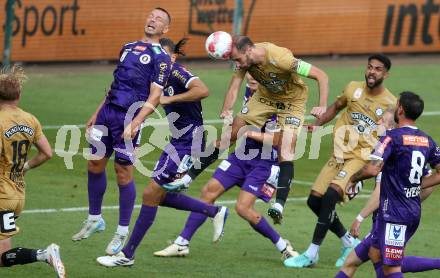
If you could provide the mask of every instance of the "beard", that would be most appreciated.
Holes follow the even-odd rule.
[[[399,124],[398,111],[398,109],[396,109],[394,113],[394,121],[398,124]]]
[[[375,88],[381,85],[382,84],[384,79],[383,78],[377,79],[376,79],[374,83],[370,85],[370,83],[368,81],[368,77],[369,76],[365,75],[365,80],[368,88],[371,89]]]

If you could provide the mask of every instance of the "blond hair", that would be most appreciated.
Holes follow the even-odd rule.
[[[20,66],[15,65],[11,67],[3,67],[0,71],[0,100],[7,101],[11,101],[19,99],[22,89],[24,82],[28,79],[25,74],[24,69]]]

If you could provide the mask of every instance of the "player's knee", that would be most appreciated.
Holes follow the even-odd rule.
[[[249,218],[247,217],[249,210],[249,209],[245,204],[238,202],[237,202],[235,206],[235,209],[238,215],[243,218],[245,219]]]
[[[88,171],[93,173],[96,174],[102,173],[105,169],[106,164],[105,163],[104,161],[100,160],[89,160],[88,163]]]
[[[307,204],[310,209],[316,214],[319,214],[319,210],[320,212],[322,198],[320,197],[318,197],[312,194],[310,194],[307,200]]]
[[[322,199],[322,204],[327,203],[335,204],[335,205],[340,201],[342,200],[342,197],[340,192],[333,187],[331,185],[327,190]]]
[[[215,194],[213,194],[209,188],[209,185],[205,185],[202,190],[200,199],[205,202],[211,204],[215,202],[216,198]]]
[[[159,205],[162,199],[165,195],[165,193],[163,192],[159,192],[152,186],[147,186],[143,192],[142,198],[143,200],[143,204],[146,205],[151,206],[155,206]]]
[[[132,181],[132,172],[130,168],[132,166],[126,166],[115,163],[115,170],[116,174],[117,182],[119,185],[125,185]]]

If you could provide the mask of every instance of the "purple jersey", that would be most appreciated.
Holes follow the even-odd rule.
[[[163,50],[159,44],[154,44],[138,41],[124,45],[120,52],[120,58],[116,68],[113,74],[114,79],[107,97],[107,101],[126,110],[134,103],[138,101],[146,101],[149,95],[151,82],[162,88],[164,87],[170,72],[170,56]]]
[[[170,123],[170,130],[173,137],[171,141],[172,144],[181,144],[190,146],[194,135],[198,131],[202,132],[202,128],[198,128],[203,126],[202,109],[201,101],[174,103],[163,107]],[[174,62],[171,67],[171,74],[165,86],[164,93],[165,96],[170,96],[187,93],[190,82],[198,77],[194,75],[183,66]]]
[[[384,161],[382,172],[380,199],[380,212],[379,217],[387,221],[393,221],[399,223],[404,222],[419,221],[421,208],[420,201],[421,180],[427,163],[433,168],[440,163],[440,150],[430,136],[429,136],[415,127],[406,126],[387,131],[387,135],[382,138],[370,157],[373,159],[379,159]]]
[[[245,105],[249,100],[253,94],[249,86],[247,84],[246,87],[245,93],[243,97],[243,105]]]

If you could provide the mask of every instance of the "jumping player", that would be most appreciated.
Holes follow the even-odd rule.
[[[345,190],[350,176],[362,168],[368,161],[368,157],[376,142],[378,123],[386,111],[395,106],[396,99],[383,84],[391,67],[391,61],[384,55],[373,55],[368,58],[368,62],[365,74],[365,82],[350,82],[337,99],[315,123],[318,127],[334,119],[340,111],[346,108],[336,123],[333,132],[334,149],[332,155],[320,172],[313,186],[307,201],[307,205],[315,213],[318,218],[313,235],[312,241],[307,250],[301,256],[284,261],[287,267],[303,268],[315,265],[319,259],[319,249],[329,229],[341,240],[343,246],[341,256],[336,262],[336,267],[341,267],[346,257],[359,241],[353,238],[342,224],[336,212],[336,204],[348,199]]]
[[[119,191],[119,223],[115,235],[106,248],[106,254],[117,254],[124,245],[129,233],[128,229],[136,195],[136,190],[133,178],[134,147],[137,140],[138,128],[146,116],[152,113],[154,108],[159,104],[160,95],[170,72],[170,56],[160,47],[159,40],[168,30],[171,19],[169,13],[162,8],[154,8],[146,20],[144,31],[145,35],[142,40],[127,44],[122,47],[118,64],[113,74],[114,80],[106,97],[87,123],[87,128],[91,145],[95,158],[88,161],[88,180],[89,214],[80,231],[72,236],[72,240],[77,241],[88,238],[93,233],[103,231],[105,227],[105,222],[101,215],[101,207],[107,184],[105,168],[111,155],[115,150],[115,160],[114,164]],[[126,127],[126,119],[134,118],[130,114],[131,109],[136,115],[131,124]],[[140,103],[146,102],[141,110],[138,109]],[[134,138],[130,139],[132,133]]]
[[[253,229],[271,241],[282,255],[282,260],[298,255],[289,242],[281,237],[270,225],[260,213],[254,209],[254,205],[257,198],[267,202],[271,199],[276,187],[279,170],[277,159],[277,151],[273,148],[264,154],[263,144],[250,139],[246,139],[235,152],[231,153],[226,160],[222,161],[213,175],[213,176],[203,188],[200,199],[205,202],[213,204],[222,194],[235,186],[239,186],[241,189],[237,201],[235,209],[240,216],[248,222]],[[173,244],[162,250],[154,253],[155,256],[163,257],[186,256],[189,254],[189,243],[191,239],[200,226],[206,221],[207,217],[203,214],[192,212],[189,217],[183,230]],[[244,98],[244,106],[252,97],[253,91],[256,91],[258,84],[251,76],[247,76],[247,86]],[[275,130],[268,130],[269,124],[265,131],[272,132]],[[269,122],[274,126],[275,119]]]
[[[377,277],[403,277],[402,272],[405,246],[416,231],[419,224],[421,214],[420,195],[422,188],[440,183],[440,150],[432,138],[415,126],[415,121],[423,113],[424,103],[419,96],[411,92],[402,92],[400,96],[395,114],[395,119],[399,127],[390,131],[380,141],[371,156],[372,161],[350,178],[350,184],[378,175],[382,170],[379,210],[371,236],[371,246],[368,253],[375,267]],[[422,183],[423,172],[427,163],[432,167],[436,169],[436,173],[424,178]],[[339,272],[337,277],[349,277],[343,272]]]
[[[173,138],[162,154],[156,166],[149,184],[143,194],[143,204],[130,239],[121,252],[111,256],[105,256],[97,258],[99,264],[109,267],[133,265],[135,251],[146,233],[154,221],[159,206],[168,207],[200,213],[213,219],[214,231],[213,241],[217,242],[223,234],[223,229],[228,213],[228,208],[215,206],[190,197],[183,194],[167,192],[163,186],[181,176],[193,151],[192,147],[199,148],[203,143],[203,120],[200,100],[208,96],[208,89],[202,81],[181,65],[175,62],[177,55],[182,54],[181,47],[185,43],[185,39],[175,45],[171,40],[162,38],[160,43],[168,52],[173,54],[172,61],[171,73],[164,90],[164,95],[160,99],[169,120],[170,128]],[[177,121],[171,114],[178,114]],[[182,129],[187,131],[180,135]]]
[[[6,69],[0,70],[0,178],[0,266],[7,267],[37,262],[45,262],[53,267],[58,277],[65,277],[66,273],[60,257],[59,246],[53,243],[45,249],[31,249],[20,247],[12,248],[12,237],[19,233],[19,228],[16,224],[16,220],[20,215],[25,205],[25,189],[24,172],[39,166],[51,158],[52,154],[51,146],[43,133],[39,121],[31,114],[20,109],[18,105],[22,90],[22,84],[27,79],[22,68],[14,66],[10,70]],[[39,150],[36,155],[27,161],[27,157],[32,144]]]
[[[237,139],[238,131],[247,124],[252,125],[260,129],[272,115],[276,114],[281,131],[279,143],[277,147],[279,151],[279,158],[280,176],[277,187],[276,202],[268,212],[276,224],[281,222],[283,207],[288,195],[293,174],[293,157],[295,150],[297,135],[303,123],[308,90],[301,77],[305,77],[317,80],[319,88],[319,106],[312,108],[311,114],[319,118],[326,110],[328,91],[328,77],[323,71],[312,65],[294,57],[290,50],[267,42],[254,44],[251,39],[245,36],[235,36],[233,40],[231,58],[236,64],[236,71],[231,80],[224,102],[220,118],[232,118],[232,109],[246,72],[250,74],[260,85],[255,95],[233,121],[231,134],[222,134],[221,140],[217,140],[209,149],[215,149],[210,156],[200,158],[201,167],[197,169],[193,166],[183,178],[174,182],[172,186],[185,188],[206,168],[216,160],[221,152],[228,148],[230,140],[233,144]]]

